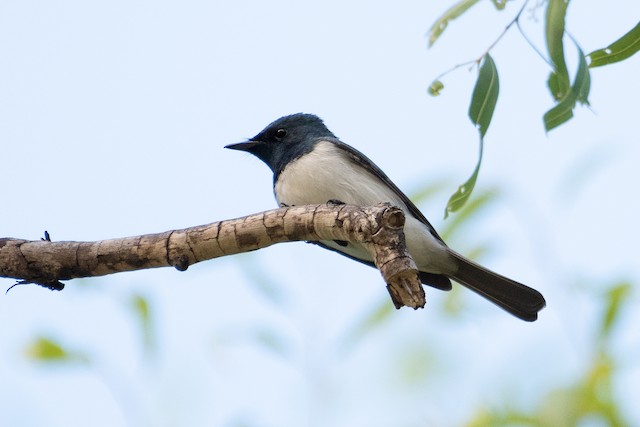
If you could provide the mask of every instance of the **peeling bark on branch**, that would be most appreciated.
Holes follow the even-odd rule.
[[[406,249],[403,229],[405,218],[401,210],[388,204],[366,207],[330,204],[289,207],[259,213],[245,217],[161,233],[92,242],[68,242],[34,241],[0,237],[0,277],[18,278],[24,283],[34,283],[53,289],[62,289],[63,285],[58,281],[84,277],[90,277],[150,268],[172,266],[182,272],[195,263],[223,256],[260,249],[281,242],[302,241],[342,240],[360,244],[367,248],[382,274],[396,309],[404,305],[415,308],[424,307],[425,295],[419,280],[415,264]]]

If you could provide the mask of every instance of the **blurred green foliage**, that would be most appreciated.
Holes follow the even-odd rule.
[[[529,412],[516,409],[507,405],[489,410],[485,408],[478,411],[464,426],[468,427],[502,427],[521,426],[544,427],[567,427],[585,425],[591,425],[621,427],[631,425],[625,419],[617,402],[614,391],[615,375],[617,366],[615,350],[611,348],[610,339],[616,330],[615,324],[623,312],[631,290],[630,284],[626,282],[609,284],[603,299],[603,313],[598,323],[599,331],[594,331],[589,357],[590,362],[578,380],[572,384],[549,389],[540,400],[533,411]]]
[[[25,355],[30,359],[36,362],[45,363],[84,364],[89,362],[89,357],[84,353],[80,351],[68,349],[64,345],[54,338],[42,335],[35,337],[33,341],[26,346]]]
[[[155,352],[154,325],[149,301],[145,296],[138,294],[133,294],[128,297],[129,301],[129,306],[142,334],[145,354],[149,355],[153,355]]]

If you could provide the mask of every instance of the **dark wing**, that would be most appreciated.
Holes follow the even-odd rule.
[[[352,162],[367,169],[372,174],[381,180],[397,194],[407,207],[411,215],[427,226],[432,235],[443,244],[446,246],[446,244],[426,218],[410,199],[398,188],[380,168],[361,152],[335,138],[322,138],[323,140],[327,140],[333,143],[347,153]]]

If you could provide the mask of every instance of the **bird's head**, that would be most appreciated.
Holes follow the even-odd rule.
[[[327,128],[319,117],[311,114],[298,113],[277,119],[255,136],[244,142],[227,145],[226,148],[249,152],[265,162],[275,174],[281,172],[288,163],[311,151],[320,138],[335,138],[332,132]]]

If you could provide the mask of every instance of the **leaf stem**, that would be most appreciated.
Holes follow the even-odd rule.
[[[526,34],[519,21],[519,19],[516,24],[519,31],[521,35],[524,39],[535,52],[553,69],[553,65],[549,60],[534,44]]]
[[[525,0],[522,6],[517,13],[514,18],[510,21],[502,32],[489,46],[478,58],[458,64],[451,68],[438,75],[434,80],[439,80],[443,77],[452,72],[462,67],[468,66],[474,64],[479,65],[482,60],[502,39],[515,23],[519,28],[519,20],[525,9],[530,0]]]

